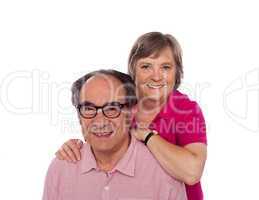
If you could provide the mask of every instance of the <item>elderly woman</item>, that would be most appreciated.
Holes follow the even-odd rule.
[[[187,196],[189,200],[199,200],[203,199],[203,195],[200,182],[207,155],[207,144],[205,123],[201,109],[195,101],[191,101],[187,95],[183,94],[177,90],[181,82],[183,71],[181,47],[175,38],[168,34],[164,34],[157,32],[150,32],[139,37],[133,46],[129,56],[128,65],[128,71],[130,75],[135,82],[138,101],[135,111],[135,116],[133,120],[131,132],[137,139],[143,141],[164,169],[172,176],[185,183]],[[64,159],[68,161],[80,160],[80,149],[83,141],[71,139],[64,144],[56,154],[59,159]]]

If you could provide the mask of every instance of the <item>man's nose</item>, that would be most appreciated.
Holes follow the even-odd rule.
[[[98,109],[98,110],[95,117],[93,118],[92,123],[92,127],[96,128],[97,129],[101,129],[106,126],[108,122],[107,119],[104,114],[103,114],[101,109]]]
[[[104,121],[106,118],[102,111],[103,110],[99,108],[96,112],[96,116],[94,118],[95,121]]]

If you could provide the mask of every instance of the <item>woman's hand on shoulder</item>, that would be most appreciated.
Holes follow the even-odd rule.
[[[65,160],[69,162],[76,162],[80,160],[81,159],[81,155],[80,150],[81,149],[83,145],[83,141],[82,141],[79,139],[70,139],[61,146],[59,150],[55,153],[56,157],[60,160]]]
[[[148,129],[137,128],[135,129],[131,129],[131,133],[136,139],[140,141],[144,141],[146,137],[151,131],[152,130]]]

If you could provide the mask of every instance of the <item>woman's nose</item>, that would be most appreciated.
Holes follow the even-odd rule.
[[[155,69],[154,67],[152,74],[152,77],[151,78],[155,81],[160,81],[162,78],[163,77],[159,69]]]

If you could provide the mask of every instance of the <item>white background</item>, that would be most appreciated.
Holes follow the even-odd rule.
[[[206,199],[214,200],[245,199],[259,199],[258,190],[259,169],[258,154],[259,132],[259,32],[258,25],[259,13],[256,1],[161,1],[88,1],[48,0],[42,1],[30,0],[9,0],[0,2],[0,124],[0,200],[26,199],[31,200],[41,199],[45,175],[49,164],[59,146],[69,138],[81,138],[76,114],[70,103],[70,84],[86,72],[101,68],[113,68],[126,72],[128,53],[136,38],[145,32],[158,31],[174,35],[182,45],[185,76],[181,90],[200,103],[205,116],[208,128],[208,159],[202,181],[203,188]]]

